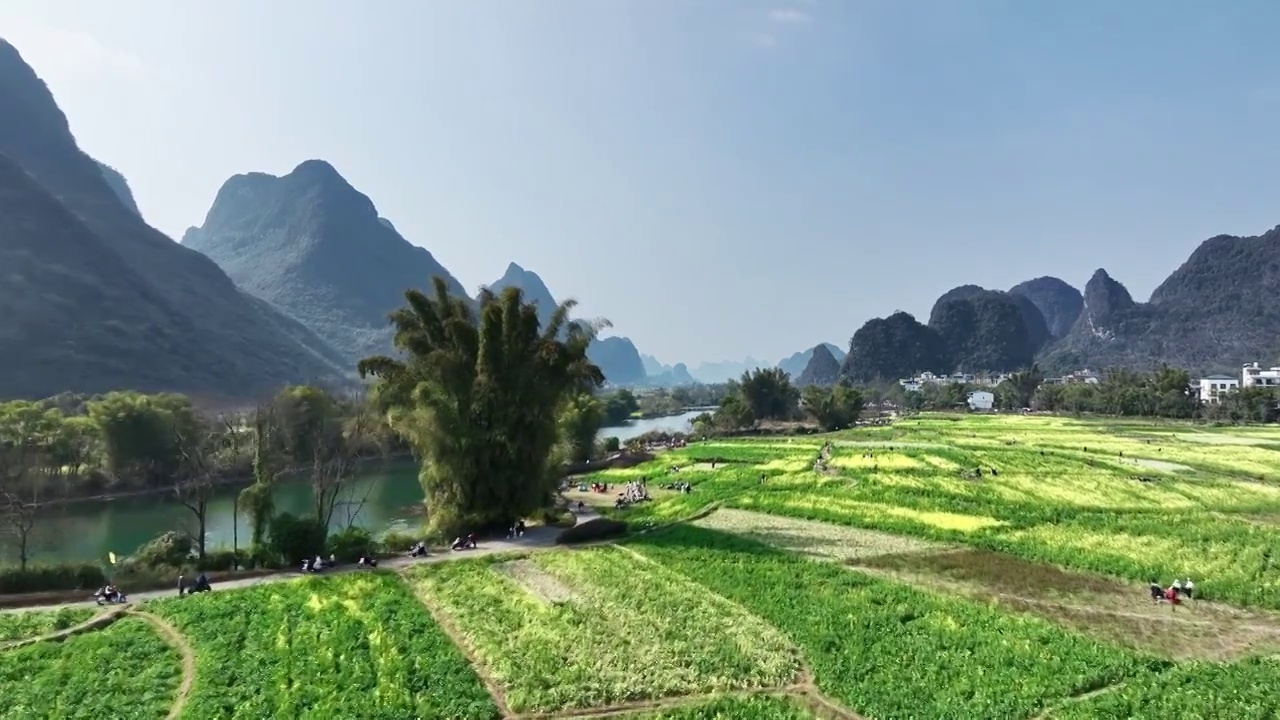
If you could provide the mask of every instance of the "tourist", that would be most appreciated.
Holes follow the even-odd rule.
[[[1175,588],[1171,585],[1167,590],[1165,594],[1165,598],[1171,605],[1172,609],[1176,610],[1176,606],[1180,601],[1179,597]]]
[[[1172,584],[1172,587],[1176,595],[1181,596],[1184,591],[1183,581],[1180,579],[1175,579]]]
[[[184,582],[184,576],[180,574],[177,581],[178,591],[179,597],[183,596],[185,587]]]
[[[1188,576],[1183,583],[1183,592],[1188,599],[1194,599],[1194,584]]]
[[[1153,578],[1150,582],[1150,593],[1153,600],[1154,601],[1158,602],[1164,599],[1164,591],[1160,584]]]

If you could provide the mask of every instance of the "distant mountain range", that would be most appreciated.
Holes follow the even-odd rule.
[[[184,247],[145,224],[118,174],[80,151],[66,119],[46,86],[13,46],[0,39],[0,244],[0,353],[6,370],[0,374],[0,398],[45,396],[64,391],[93,392],[121,389],[184,391],[245,398],[256,396],[289,382],[339,382],[344,362],[327,343],[265,302],[244,293],[206,256]]]
[[[1042,277],[1022,283],[1005,292],[961,285],[940,297],[926,326],[905,312],[867,321],[854,335],[841,373],[859,381],[894,379],[922,372],[998,372],[1018,369],[1036,363],[1048,373],[1116,367],[1148,371],[1164,364],[1198,373],[1237,372],[1244,362],[1275,363],[1280,357],[1280,309],[1271,302],[1280,288],[1280,226],[1258,237],[1217,236],[1203,242],[1152,294],[1147,303],[1136,302],[1124,286],[1099,268],[1081,292],[1058,278]]]
[[[609,383],[619,386],[643,385],[647,383],[647,375],[642,358],[631,340],[625,337],[610,336],[598,338],[588,349],[588,356],[600,369]],[[502,277],[487,286],[492,291],[496,293],[511,286],[520,289],[525,301],[534,303],[544,325],[559,304],[538,274],[527,270],[512,261],[508,266]]]
[[[180,245],[146,224],[123,174],[82,152],[50,91],[14,47],[0,39],[0,258],[0,398],[126,389],[185,392],[238,400],[259,397],[287,383],[351,384],[354,360],[390,349],[389,312],[401,306],[405,288],[428,288],[432,277],[442,277],[456,296],[472,300],[463,286],[428,251],[411,243],[327,162],[307,160],[282,177],[255,172],[232,177],[220,189],[202,225],[189,229]],[[1048,373],[1117,366],[1145,370],[1164,363],[1203,373],[1237,370],[1242,363],[1280,361],[1280,306],[1272,302],[1280,285],[1280,227],[1256,237],[1217,236],[1206,241],[1142,303],[1100,268],[1081,291],[1056,277],[1037,277],[1002,291],[964,284],[938,297],[925,324],[905,312],[868,320],[852,334],[847,351],[826,342],[777,362],[798,384],[831,382],[832,360],[842,375],[857,380],[891,380],[921,372],[1001,372],[1037,363]],[[668,366],[640,353],[627,337],[601,337],[590,353],[614,385],[670,385],[723,382],[770,363],[754,359]],[[491,288],[516,286],[549,313],[556,301],[539,276],[512,263]]]

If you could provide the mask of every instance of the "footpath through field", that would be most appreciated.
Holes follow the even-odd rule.
[[[524,537],[517,539],[498,539],[481,542],[476,549],[463,551],[435,550],[425,557],[413,558],[403,554],[379,560],[379,568],[398,569],[415,565],[456,560],[485,555],[553,546],[562,529],[548,526],[537,526],[528,529]],[[303,574],[296,570],[283,570],[278,573],[220,582],[214,586],[214,592],[296,579]],[[40,604],[0,609],[0,613],[55,610],[62,608],[95,607],[97,602],[90,598],[86,600],[49,604]],[[174,595],[176,589],[170,588],[133,593],[124,588],[131,604]],[[600,517],[594,509],[588,507],[580,512],[573,512],[576,525]],[[360,570],[355,564],[345,564],[323,574],[339,574]],[[91,595],[91,591],[85,591],[86,596]]]

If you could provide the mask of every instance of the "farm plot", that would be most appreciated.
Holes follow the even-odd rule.
[[[190,641],[196,652],[196,681],[183,718],[258,718],[275,717],[364,718],[447,717],[462,720],[490,720],[498,717],[497,707],[460,651],[395,575],[385,574],[350,574],[257,586],[234,591],[152,602],[147,608],[176,625]]]
[[[801,669],[798,652],[781,633],[696,584],[618,548],[595,548],[572,552],[542,552],[518,559],[497,557],[416,567],[409,574],[412,585],[430,606],[448,616],[464,644],[502,688],[511,711],[522,712],[603,707],[634,701],[735,689],[777,687],[793,682]],[[521,562],[519,578],[511,572],[511,562]]]
[[[143,719],[162,719],[168,714],[181,679],[181,668],[178,653],[161,639],[146,621],[134,618],[124,618],[101,630],[73,637],[62,642],[42,642],[20,648],[0,651],[0,719],[64,718],[70,720],[98,720],[102,718]]]
[[[939,597],[824,563],[777,551],[753,541],[697,527],[683,526],[635,538],[628,546],[733,601],[784,631],[804,652],[820,689],[852,710],[880,720],[973,717],[1027,717],[1072,696],[1112,685],[1136,674],[1168,666],[1162,661],[1105,645],[1035,618],[1011,615],[965,600]]]
[[[1273,659],[1261,658],[1228,665],[1202,663],[1187,664],[1163,673],[1140,675],[1113,691],[1063,706],[1049,716],[1066,720],[1091,720],[1096,718],[1176,717],[1197,718],[1229,718],[1233,720],[1269,720],[1276,717],[1277,707],[1275,688],[1280,685],[1280,663]]]
[[[83,608],[66,608],[53,611],[26,611],[0,614],[0,645],[10,642],[49,634],[81,624],[94,616],[95,610]]]
[[[720,510],[693,523],[697,526],[758,540],[773,547],[844,564],[862,572],[908,584],[934,593],[966,597],[1010,611],[1032,615],[1101,640],[1175,659],[1233,660],[1248,654],[1280,651],[1280,615],[1262,611],[1249,611],[1200,600],[1172,613],[1167,605],[1150,603],[1145,586],[1093,574],[1075,572],[982,549],[927,542],[907,537],[830,524],[734,510]]]

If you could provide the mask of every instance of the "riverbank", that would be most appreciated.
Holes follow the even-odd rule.
[[[433,546],[425,557],[414,558],[405,553],[387,553],[379,555],[379,568],[393,569],[416,564],[438,562],[503,552],[552,547],[563,530],[601,516],[592,507],[579,512],[570,511],[574,523],[563,527],[553,525],[531,526],[523,538],[482,540],[478,548],[462,552],[451,551],[445,543]],[[30,609],[49,609],[67,607],[93,607],[97,604],[90,596],[97,588],[79,590],[0,595],[0,612],[18,612]],[[215,591],[246,587],[262,583],[279,582],[299,577],[301,573],[294,569],[257,569],[251,570],[212,572],[206,574]],[[167,582],[157,582],[140,587],[123,587],[124,591],[132,603],[174,594],[177,580],[176,576]],[[362,569],[355,564],[347,563],[326,572],[330,574],[352,572]]]

